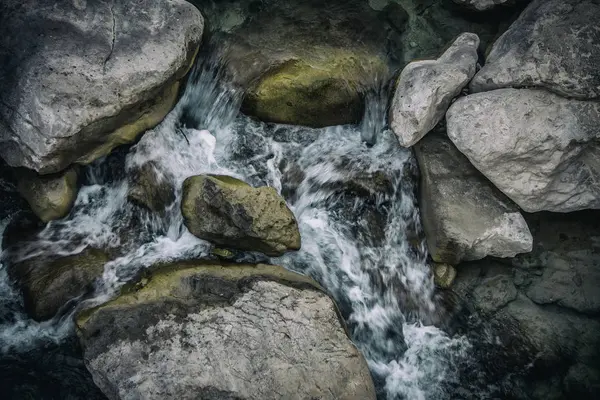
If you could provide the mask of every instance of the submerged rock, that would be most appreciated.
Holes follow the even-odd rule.
[[[537,0],[528,6],[518,19],[494,44],[485,64],[472,81],[470,87],[472,91],[478,92],[510,87],[542,87],[564,96],[580,99],[600,99],[600,30],[600,4],[594,0]]]
[[[440,122],[451,102],[462,90],[475,74],[478,57],[477,50],[480,41],[476,34],[464,33],[456,39],[450,47],[436,60],[429,60],[412,62],[405,67],[398,80],[390,111],[390,125],[403,147],[410,147],[416,143]]]
[[[474,94],[457,100],[449,109],[447,115],[448,135],[460,151],[467,156],[473,165],[525,211],[532,212],[544,210],[559,212],[567,212],[590,208],[600,208],[600,132],[597,127],[600,122],[600,102],[569,100],[542,90],[514,89],[500,89],[490,92]]]
[[[421,172],[420,200],[422,220],[429,250],[434,261],[456,265],[459,261],[480,259],[489,255],[497,257],[512,257],[519,253],[532,251],[532,237],[525,221],[516,206],[493,186],[482,174],[478,172],[447,138],[439,133],[432,133],[420,141],[414,148]]]
[[[173,106],[177,98],[179,83],[189,69],[197,51],[203,33],[203,17],[193,5],[185,1],[142,0],[133,5],[124,1],[86,1],[75,2],[64,0],[49,2],[10,0],[3,3],[0,21],[0,35],[6,39],[0,49],[0,118],[0,155],[12,166],[23,166],[43,174],[58,172],[73,163],[88,163],[106,154],[120,144],[132,142],[137,135],[158,124]]]
[[[189,177],[184,181],[181,207],[185,225],[195,236],[223,246],[237,249],[262,252],[271,256],[278,256],[287,251],[300,249],[301,241],[296,219],[286,204],[272,187],[264,187],[254,188],[243,181],[227,176],[210,175]]]
[[[175,191],[170,181],[160,171],[155,161],[150,161],[138,167],[133,168],[127,176],[129,187],[127,196],[129,201],[131,201],[154,212],[160,212],[164,211],[166,207],[173,203],[175,199]]]
[[[91,289],[94,281],[102,276],[104,265],[109,261],[108,257],[104,252],[93,249],[87,249],[78,254],[66,256],[38,256],[10,265],[8,271],[11,277],[15,279],[23,294],[25,309],[35,319],[40,321],[49,319],[56,315],[67,302],[84,294]]]
[[[332,300],[309,278],[271,265],[207,265],[199,263],[183,263],[154,269],[143,288],[126,290],[114,300],[98,307],[80,313],[76,319],[79,337],[83,347],[85,362],[101,390],[111,399],[137,398],[152,399],[309,399],[318,398],[355,399],[375,399],[375,391],[365,359],[349,339]]]
[[[32,210],[43,222],[47,222],[65,217],[70,211],[76,199],[78,191],[77,182],[78,176],[77,169],[72,167],[67,170],[57,174],[41,176],[33,171],[22,169],[17,170],[17,187],[20,194],[26,199]]]

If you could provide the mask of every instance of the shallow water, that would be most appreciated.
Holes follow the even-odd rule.
[[[385,128],[386,93],[369,93],[365,118],[359,126],[341,126],[319,129],[261,123],[238,113],[241,93],[229,86],[220,71],[220,61],[209,57],[205,63],[196,66],[184,94],[176,107],[158,127],[149,131],[130,149],[121,150],[87,168],[83,185],[72,212],[65,219],[49,223],[19,254],[21,260],[47,254],[76,254],[89,247],[111,250],[117,257],[107,264],[94,296],[88,303],[104,301],[137,272],[157,262],[210,256],[211,244],[192,236],[184,226],[179,207],[182,181],[192,175],[209,173],[231,175],[254,185],[270,185],[282,194],[297,218],[302,236],[302,250],[269,260],[260,254],[241,253],[236,256],[241,261],[268,261],[313,277],[335,298],[346,321],[354,341],[366,357],[382,399],[448,399],[459,380],[458,365],[468,358],[470,344],[464,336],[452,337],[433,325],[440,312],[424,245],[415,198],[415,161],[411,153],[399,146],[393,134]],[[18,387],[20,372],[55,363],[66,379],[63,389],[76,380],[81,386],[90,385],[72,338],[73,327],[68,309],[60,318],[42,323],[29,320],[21,310],[18,294],[9,286],[5,270],[0,270],[0,299],[5,317],[0,325],[0,349],[5,356],[0,362],[0,373],[4,374],[12,358],[15,366],[13,390]],[[153,214],[127,201],[128,179],[136,169],[148,162],[152,163],[158,178],[176,189],[176,200],[161,213]],[[44,354],[46,349],[67,349],[46,363],[26,362],[20,370],[19,358],[27,359],[28,354]],[[23,380],[22,384],[39,391],[34,382]],[[71,398],[82,398],[74,390]],[[10,386],[10,378],[1,382]]]

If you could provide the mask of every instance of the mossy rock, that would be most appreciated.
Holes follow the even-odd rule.
[[[361,120],[364,112],[364,100],[365,82],[371,82],[373,76],[378,74],[382,76],[388,71],[384,60],[372,55],[355,54],[337,49],[322,49],[327,55],[310,59],[297,59],[286,62],[268,72],[259,79],[258,83],[247,92],[243,103],[242,112],[255,116],[264,121],[313,127],[321,127],[357,123]]]
[[[255,188],[240,180],[228,176],[200,175],[187,178],[184,182],[181,208],[185,225],[195,236],[221,246],[235,249],[261,252],[270,256],[278,256],[287,251],[299,249],[301,244],[300,235],[296,219],[282,197],[272,187],[263,187]]]
[[[446,289],[451,287],[453,283],[457,273],[455,268],[451,265],[443,263],[434,263],[432,267],[434,274],[434,282],[438,287]]]
[[[25,307],[28,313],[36,320],[40,321],[49,319],[56,315],[63,306],[70,300],[83,295],[91,289],[95,280],[102,276],[104,265],[110,260],[104,252],[94,249],[87,249],[78,254],[62,257],[55,257],[39,256],[10,265],[8,270],[11,278],[15,279],[23,294]]]
[[[77,168],[72,167],[60,173],[42,176],[33,171],[22,168],[17,170],[17,186],[19,193],[23,196],[30,206],[32,210],[43,222],[47,222],[65,217],[71,209],[75,201],[78,192],[77,181],[78,177]]]

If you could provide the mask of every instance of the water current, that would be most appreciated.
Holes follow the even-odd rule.
[[[211,256],[211,245],[191,235],[184,226],[179,207],[183,180],[192,175],[209,173],[231,175],[256,186],[270,185],[283,195],[297,218],[302,236],[302,250],[269,260],[260,254],[241,253],[236,256],[238,261],[267,261],[313,277],[335,298],[347,323],[353,340],[366,357],[382,399],[443,399],[459,378],[456,365],[467,356],[471,345],[464,337],[450,336],[434,325],[440,312],[422,235],[415,197],[416,165],[411,152],[399,146],[395,137],[385,126],[386,93],[372,93],[367,96],[365,118],[361,124],[316,129],[259,122],[239,113],[241,93],[229,85],[218,59],[207,57],[195,67],[179,103],[160,125],[146,133],[137,144],[86,167],[82,187],[69,217],[48,224],[18,255],[22,260],[47,254],[74,255],[87,248],[108,249],[114,257],[105,267],[91,302],[103,302],[139,271],[158,262]],[[4,359],[54,347],[72,339],[73,328],[69,308],[51,321],[37,323],[22,313],[18,293],[11,287],[5,270],[0,268],[0,350]],[[129,178],[143,165],[150,165],[157,183],[175,188],[176,200],[162,212],[152,213],[129,201],[127,195],[132,183]],[[73,355],[63,355],[59,363],[79,372],[82,364],[75,349]],[[3,218],[2,229],[8,224],[15,213]]]

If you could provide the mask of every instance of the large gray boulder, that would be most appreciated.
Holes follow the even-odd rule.
[[[569,100],[543,90],[513,89],[500,89],[490,92],[480,93],[461,98],[450,107],[447,114],[447,125],[448,135],[460,151],[467,156],[473,165],[525,211],[533,212],[542,210],[566,212],[590,208],[600,208],[600,131],[598,127],[600,120],[600,102]]]
[[[526,9],[514,24],[494,44],[484,66],[471,82],[470,89],[475,92],[486,91],[508,87],[542,87],[567,97],[582,99],[600,99],[600,30],[600,3],[594,0],[536,0]]]
[[[413,145],[435,127],[444,116],[453,98],[457,96],[475,74],[478,57],[477,50],[480,41],[476,34],[464,33],[458,37],[446,51],[436,60],[417,61],[408,64],[402,72],[398,80],[390,111],[390,125],[402,146],[409,147]]]
[[[86,364],[96,383],[110,399],[178,399],[257,399],[375,399],[375,391],[366,362],[349,338],[333,302],[312,279],[269,265],[207,265],[196,262],[168,266],[157,269],[112,301],[79,314],[76,321]]]
[[[73,163],[89,163],[121,144],[131,142],[141,133],[159,123],[176,102],[180,81],[189,69],[197,51],[203,33],[203,17],[193,5],[183,0],[141,0],[134,4],[126,0],[71,1],[7,0],[0,8],[0,148],[0,155],[12,166],[23,166],[45,174],[59,171]]]
[[[271,256],[278,256],[289,250],[299,250],[301,245],[300,235],[296,219],[283,198],[271,187],[263,187],[255,188],[242,181],[232,177],[215,175],[191,176],[184,181],[181,208],[185,224],[191,233],[200,238],[217,244],[237,249],[262,252]]]
[[[437,133],[432,133],[420,141],[415,147],[415,151],[421,173],[420,194],[421,214],[429,251],[434,261],[456,265],[463,260],[477,260],[489,255],[499,257],[512,257],[519,253],[532,251],[532,237],[526,223],[515,204],[498,191],[482,174],[478,172],[456,148],[449,139]]]

